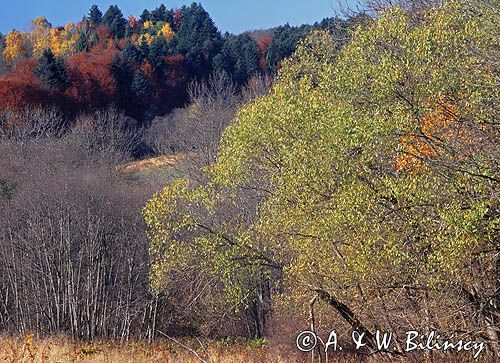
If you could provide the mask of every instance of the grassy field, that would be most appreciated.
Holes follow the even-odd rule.
[[[53,338],[40,340],[30,335],[23,339],[0,337],[0,362],[38,362],[43,363],[90,362],[109,363],[132,362],[136,363],[157,362],[211,362],[224,363],[234,362],[249,363],[272,362],[278,363],[285,362],[306,362],[309,356],[301,356],[297,353],[289,354],[277,348],[259,347],[253,347],[249,344],[234,344],[228,345],[224,342],[202,342],[196,341],[182,342],[183,346],[173,342],[161,341],[150,344],[143,342],[130,342],[126,343],[114,342],[97,342],[93,344],[87,344],[76,342],[63,338]]]
[[[197,159],[197,154],[193,153],[180,153],[173,155],[164,155],[145,159],[128,163],[121,166],[118,170],[120,174],[127,180],[134,183],[139,184],[145,181],[155,181],[163,185],[174,181],[180,178],[188,176],[192,171],[197,169],[193,162]]]
[[[468,362],[489,363],[495,362],[495,358],[487,353],[475,360],[468,353],[450,356],[443,356],[424,354],[418,354],[397,358],[380,355],[369,356],[350,354],[351,353],[330,355],[327,360],[311,359],[311,353],[299,353],[290,347],[276,346],[272,344],[257,344],[253,341],[242,342],[212,341],[208,342],[195,340],[175,342],[165,340],[149,344],[145,342],[129,342],[125,343],[109,341],[90,344],[72,341],[62,337],[56,337],[38,340],[32,334],[22,338],[0,337],[0,362],[25,362],[56,363],[79,362],[114,363],[128,362],[139,363],[189,363],[193,362],[220,363],[327,363],[376,363],[381,362],[438,363],[443,362],[464,363]]]

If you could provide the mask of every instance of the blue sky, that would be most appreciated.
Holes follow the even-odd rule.
[[[205,0],[201,2],[205,9],[209,12],[219,28],[223,32],[227,31],[237,33],[247,30],[272,27],[288,22],[293,25],[311,23],[334,14],[334,9],[338,9],[337,0]],[[25,30],[29,24],[30,20],[40,16],[46,16],[53,25],[63,25],[70,21],[78,21],[87,13],[91,5],[98,4],[103,12],[111,5],[118,4],[125,16],[134,15],[139,16],[144,8],[151,9],[156,7],[163,2],[168,8],[174,8],[194,1],[168,0],[118,0],[110,1],[92,0],[88,1],[78,0],[0,0],[1,9],[0,18],[0,32],[6,33],[14,28],[21,30]]]

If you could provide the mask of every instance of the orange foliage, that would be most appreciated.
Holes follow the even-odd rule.
[[[93,48],[93,52],[98,53],[99,53],[107,49],[109,49],[109,43],[113,43],[113,42],[109,29],[105,26],[100,26],[96,28],[96,33],[98,40],[98,41],[97,45]]]
[[[29,57],[29,39],[27,39],[27,35],[16,30],[13,31],[8,33],[5,39],[5,44],[4,55],[5,59],[9,62],[13,62],[20,58]]]
[[[80,105],[93,109],[107,105],[112,103],[117,91],[117,86],[114,78],[111,73],[111,64],[116,53],[113,49],[97,53],[78,53],[71,57],[68,62],[68,74],[70,82],[70,86],[66,92],[66,95],[74,99]]]
[[[133,16],[130,16],[128,19],[129,26],[133,29],[138,25],[137,18]]]
[[[6,109],[19,109],[29,105],[40,104],[47,100],[48,95],[46,93],[41,82],[33,74],[33,70],[36,64],[36,60],[25,60],[18,63],[13,71],[1,77],[0,78],[0,111],[4,111]]]
[[[181,9],[176,9],[173,14],[173,22],[176,29],[179,29],[180,26],[182,21],[182,13]]]
[[[424,168],[424,160],[435,158],[443,151],[439,143],[448,141],[454,134],[454,127],[457,122],[457,113],[454,107],[449,102],[437,102],[433,111],[421,119],[420,124],[420,132],[418,135],[414,133],[402,138],[401,142],[403,152],[398,156],[395,167],[399,170],[404,170],[408,172],[413,173],[420,171]]]
[[[147,77],[147,78],[152,79],[154,75],[154,68],[148,60],[144,61],[140,67],[141,72]]]
[[[161,29],[158,33],[164,37],[166,41],[170,41],[175,34],[170,25],[171,24],[166,23]]]
[[[125,39],[122,39],[118,40],[117,46],[119,49],[123,49],[127,46],[128,42],[128,40],[124,38]]]
[[[267,50],[270,45],[272,41],[272,37],[270,36],[265,36],[263,37],[257,41],[257,46],[261,56],[260,63],[261,69],[266,70],[267,68],[266,56]]]

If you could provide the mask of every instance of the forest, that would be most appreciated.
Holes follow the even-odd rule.
[[[95,4],[79,22],[54,27],[44,16],[31,21],[29,28],[0,35],[0,359],[12,362],[369,362],[495,362],[500,360],[500,169],[499,156],[500,8],[497,0],[367,0],[361,8],[299,26],[284,25],[237,34],[221,33],[201,3],[170,10],[164,5],[127,18],[116,4],[103,11]],[[391,346],[380,348],[379,332],[392,332]],[[423,348],[408,344],[408,332],[416,332]],[[338,334],[339,351],[329,349],[332,330]],[[471,344],[439,348],[446,340]],[[362,346],[355,346],[356,333],[364,338]]]
[[[200,4],[194,3],[179,9],[167,9],[163,4],[151,11],[145,10],[140,17],[131,16],[126,19],[117,5],[110,6],[104,13],[95,4],[81,21],[60,26],[53,26],[44,16],[34,19],[26,32],[14,30],[5,35],[0,34],[0,110],[33,106],[55,106],[69,118],[79,113],[95,111],[112,105],[142,123],[148,123],[156,116],[167,114],[175,108],[182,107],[189,101],[187,89],[190,82],[203,79],[215,71],[225,71],[237,85],[242,86],[255,74],[275,74],[282,60],[293,53],[300,39],[313,29],[326,29],[345,37],[348,28],[363,20],[362,15],[349,20],[328,17],[316,24],[297,27],[286,25],[273,29],[243,33],[238,35],[220,33],[210,16]]]

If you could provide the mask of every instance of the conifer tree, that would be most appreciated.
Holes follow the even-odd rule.
[[[90,9],[89,14],[89,18],[90,22],[94,25],[98,25],[101,23],[102,19],[102,13],[97,5],[93,5]]]
[[[85,33],[80,33],[80,34],[77,41],[75,46],[75,50],[78,52],[88,52],[89,50],[89,45],[87,39],[87,35],[86,37]]]
[[[148,80],[144,74],[139,70],[137,70],[134,75],[133,80],[131,86],[131,90],[135,95],[140,96],[145,96],[149,94],[150,90],[150,84]]]
[[[125,34],[125,27],[127,22],[118,6],[113,5],[108,8],[102,19],[102,23],[104,23],[108,28],[112,36],[118,38],[123,38]]]
[[[34,72],[37,77],[43,81],[49,86],[53,88],[59,89],[63,89],[67,87],[67,77],[65,65],[64,60],[60,58],[56,58],[50,49],[46,49],[43,53],[39,60]]]
[[[188,64],[192,72],[197,75],[210,73],[212,69],[212,59],[219,53],[222,46],[222,38],[220,33],[210,16],[200,4],[193,3],[191,6],[182,8],[182,22],[176,34],[172,40],[172,45],[174,52],[185,56]]]

